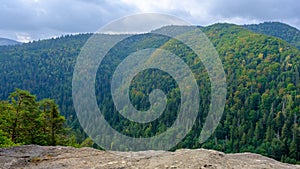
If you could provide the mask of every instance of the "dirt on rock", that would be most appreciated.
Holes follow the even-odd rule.
[[[211,150],[199,149],[191,150],[185,149],[177,150],[176,152],[156,151],[130,152],[121,152],[103,151],[90,148],[79,148],[56,146],[47,146],[28,145],[24,146],[0,149],[0,168],[7,169],[21,168],[26,169],[109,169],[156,169],[183,169],[187,168],[194,169],[271,169],[300,169],[300,165],[292,165],[279,162],[261,155],[251,153],[225,154],[221,152]]]

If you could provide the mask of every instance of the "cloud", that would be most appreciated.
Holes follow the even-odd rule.
[[[44,38],[49,36],[80,32],[94,32],[104,24],[108,23],[112,20],[128,14],[134,10],[134,7],[129,7],[124,4],[117,4],[106,1],[95,0],[91,1],[77,0],[12,0],[8,1],[4,0],[0,0],[0,35],[4,35],[7,31],[8,36],[12,36],[11,32],[15,32],[14,39],[18,39],[17,34],[27,34],[31,37],[30,39]]]
[[[168,25],[189,25],[189,23],[184,21],[177,17],[173,17],[169,15],[160,14],[154,13],[144,13],[142,14],[134,15],[130,17],[125,17],[120,19],[116,22],[112,22],[108,25],[99,30],[100,33],[119,34],[124,33],[122,34],[143,33],[149,32],[151,31],[162,27]]]
[[[138,9],[143,12],[165,12],[177,15],[177,16],[182,17],[195,24],[205,25],[210,24],[217,22],[231,22],[239,24],[256,23],[266,21],[279,21],[288,23],[300,29],[300,14],[299,16],[300,3],[296,0],[199,0],[190,0],[186,1],[178,0],[165,0],[160,2],[156,1],[147,1],[125,0],[120,0],[124,3],[129,4],[134,6]]]
[[[162,0],[158,1],[118,0],[111,1],[107,0],[8,0],[0,0],[0,37],[6,37],[26,41],[34,39],[40,39],[55,36],[59,36],[63,34],[83,32],[93,32],[97,30],[102,26],[120,17],[143,12],[157,12],[174,15],[194,24],[201,25],[207,25],[219,22],[230,22],[240,24],[253,23],[257,23],[265,21],[279,21],[287,23],[300,29],[300,19],[299,15],[300,3],[296,0]]]
[[[221,19],[225,19],[230,20],[238,17],[240,21],[245,21],[249,20],[256,21],[280,21],[289,23],[299,28],[300,28],[300,14],[299,16],[300,3],[296,0],[249,0],[245,1],[235,0],[226,0],[226,3],[217,3],[221,0],[212,0],[213,5],[210,10],[210,14],[219,16]]]

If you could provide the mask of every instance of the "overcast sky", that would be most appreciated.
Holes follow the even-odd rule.
[[[156,12],[174,15],[183,19],[193,24],[205,26],[218,22],[225,22],[241,24],[259,23],[265,21],[278,21],[287,23],[299,29],[300,27],[300,4],[299,0],[146,0],[54,0],[0,0],[0,37],[9,38],[25,42],[28,41],[48,38],[72,33],[94,32],[104,25],[118,18],[129,15],[146,12]]]

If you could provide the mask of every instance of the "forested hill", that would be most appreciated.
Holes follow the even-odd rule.
[[[300,49],[300,32],[298,29],[286,24],[278,22],[265,22],[260,24],[244,25],[244,27],[258,33],[260,33],[272,36],[278,37],[286,41]]]
[[[4,46],[11,45],[22,44],[20,42],[13,40],[5,38],[0,38],[0,46]]]
[[[300,83],[299,79],[300,51],[295,47],[282,39],[255,33],[241,26],[229,24],[217,24],[201,28],[215,46],[221,58],[227,77],[227,100],[223,117],[214,135],[206,143],[199,145],[198,139],[204,119],[209,107],[210,83],[206,71],[201,64],[195,65],[194,56],[189,49],[184,48],[181,43],[172,42],[177,46],[174,50],[196,73],[197,82],[200,87],[200,110],[197,122],[192,130],[182,142],[178,144],[175,148],[197,148],[201,147],[215,149],[225,152],[242,152],[247,151],[259,153],[281,161],[295,163],[300,161],[300,108]],[[86,33],[85,35],[67,36],[56,39],[45,40],[17,46],[5,47],[0,47],[0,99],[7,99],[8,95],[16,88],[28,90],[39,98],[52,98],[58,103],[62,114],[66,116],[68,123],[75,130],[79,129],[72,103],[72,75],[76,58],[85,42],[91,35]],[[112,101],[101,93],[97,93],[99,104],[106,118],[113,127],[123,134],[138,137],[149,137],[165,131],[172,123],[176,117],[178,105],[180,101],[178,87],[169,75],[155,70],[149,70],[138,75],[133,82],[130,92],[130,96],[133,103],[139,109],[147,109],[149,105],[148,95],[151,90],[151,79],[165,78],[155,86],[168,93],[168,105],[163,117],[148,124],[140,124],[131,122],[121,117],[112,106]],[[128,49],[141,49],[158,46],[165,43],[169,39],[165,37],[155,36],[148,34],[133,36],[119,45],[107,55],[108,59],[106,67],[109,73],[128,53]],[[110,82],[109,76],[103,76],[97,75],[97,81],[96,88],[108,86]],[[83,136],[77,138],[78,143],[83,141]],[[104,36],[106,38],[119,35]]]
[[[39,98],[53,98],[59,103],[62,114],[68,117],[72,114],[75,114],[72,104],[71,93],[71,84],[74,64],[81,48],[90,36],[88,33],[84,35],[68,36],[61,37],[56,39],[52,39],[32,42],[31,43],[15,46],[4,46],[0,47],[0,73],[1,71],[0,83],[1,99],[6,99],[12,91],[13,92],[17,88],[28,90]]]

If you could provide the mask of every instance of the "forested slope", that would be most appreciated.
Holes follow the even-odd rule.
[[[22,44],[20,42],[13,40],[5,38],[0,38],[0,46],[4,46],[11,45]]]
[[[264,23],[248,25],[244,25],[244,27],[257,33],[265,34],[268,35],[281,38],[282,39],[288,42],[293,45],[299,49],[300,49],[300,31],[297,29],[293,27],[283,23],[277,22],[264,22]]]
[[[300,83],[299,79],[300,51],[295,47],[282,39],[254,33],[240,26],[228,24],[217,24],[201,28],[215,46],[223,63],[227,78],[227,98],[224,112],[221,122],[214,135],[206,143],[199,145],[198,139],[209,105],[210,84],[207,73],[201,64],[193,65],[194,53],[176,41],[170,44],[169,48],[191,66],[193,71],[197,73],[196,77],[200,90],[200,109],[197,122],[192,130],[182,142],[178,144],[175,148],[196,148],[200,147],[211,148],[226,152],[240,152],[249,151],[259,153],[286,162],[294,163],[300,160],[300,126]],[[0,98],[5,99],[16,88],[28,90],[39,98],[54,98],[59,105],[62,114],[66,117],[68,124],[76,130],[80,128],[76,120],[74,109],[72,103],[72,75],[77,56],[85,42],[91,35],[83,35],[69,36],[10,47],[0,47]],[[168,93],[168,106],[163,116],[153,122],[146,124],[133,123],[121,117],[112,106],[113,102],[97,90],[107,88],[110,82],[109,76],[105,76],[97,75],[96,90],[100,107],[109,123],[120,132],[127,135],[137,137],[149,137],[165,131],[175,119],[180,101],[180,92],[177,85],[168,74],[155,70],[143,71],[136,76],[131,86],[130,95],[132,101],[136,108],[143,110],[149,108],[148,94],[152,89],[157,87]],[[134,36],[122,42],[107,54],[106,64],[98,69],[107,69],[108,75],[120,61],[126,57],[132,47],[139,49],[159,46],[168,41],[168,37],[146,34]],[[152,83],[157,78],[165,79],[151,87]],[[78,141],[82,141],[85,135],[81,135]]]

